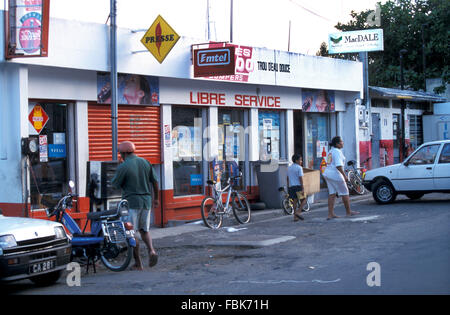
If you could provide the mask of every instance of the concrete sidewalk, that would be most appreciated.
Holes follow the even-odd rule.
[[[209,228],[205,226],[201,219],[196,221],[169,227],[161,228],[152,227],[150,231],[152,239],[160,239],[165,237],[181,235],[182,234],[204,230],[208,230]],[[280,209],[252,210],[252,217],[251,222],[246,225],[251,224],[267,219],[282,218],[281,214],[284,210]],[[320,199],[311,204],[311,211],[315,212],[322,211],[328,211],[328,203],[327,199]],[[363,195],[350,195],[351,203],[373,198],[371,193],[367,193]],[[336,198],[336,206],[342,205],[342,198]],[[222,229],[231,228],[235,225],[225,225]],[[326,215],[324,217],[325,220]]]

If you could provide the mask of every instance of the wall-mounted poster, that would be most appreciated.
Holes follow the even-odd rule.
[[[5,24],[7,31],[5,32],[6,38],[6,59],[24,57],[48,57],[49,14],[50,0],[9,0],[7,10],[5,15],[6,19]]]
[[[316,90],[302,89],[302,111],[307,112],[335,112],[335,98],[334,91],[322,90]]]
[[[156,77],[136,75],[126,74],[118,74],[117,83],[117,103],[120,104],[145,105],[159,105],[159,79]],[[100,104],[111,104],[111,94],[110,73],[97,73],[97,102]]]

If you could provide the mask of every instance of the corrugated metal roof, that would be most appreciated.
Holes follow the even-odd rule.
[[[385,98],[404,99],[411,101],[419,101],[442,102],[446,102],[447,98],[437,94],[419,91],[405,90],[389,88],[379,87],[375,87],[369,86],[371,96],[380,96]]]

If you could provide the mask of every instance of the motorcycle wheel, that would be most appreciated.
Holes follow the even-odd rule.
[[[106,267],[112,271],[118,272],[126,269],[130,263],[133,253],[133,249],[130,245],[127,240],[122,241],[124,242],[113,243],[107,240],[105,240],[100,250],[100,256],[101,260]]]

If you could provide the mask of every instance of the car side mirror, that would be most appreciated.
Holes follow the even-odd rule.
[[[402,164],[404,164],[404,166],[408,167],[410,163],[409,161],[410,160],[406,161]]]

